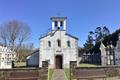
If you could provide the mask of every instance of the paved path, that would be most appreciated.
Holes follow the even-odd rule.
[[[65,75],[64,70],[60,69],[56,69],[56,71],[55,69],[53,75],[52,80],[66,80],[66,79]]]

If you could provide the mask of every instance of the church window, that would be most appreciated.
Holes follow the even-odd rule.
[[[55,26],[58,26],[58,22],[56,20],[55,22]]]
[[[63,26],[63,21],[60,21],[60,26]]]
[[[70,41],[67,41],[67,46],[70,47],[71,45],[70,46]]]
[[[48,46],[51,47],[51,43],[52,42],[48,41]]]
[[[62,41],[58,40],[57,39],[58,47],[61,47],[61,42]]]

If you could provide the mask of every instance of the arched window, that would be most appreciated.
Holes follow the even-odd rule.
[[[52,42],[48,41],[48,46],[51,47],[51,43]]]
[[[67,41],[67,46],[70,47],[71,45],[70,46],[70,41]]]
[[[58,39],[57,41],[58,47],[61,47],[61,41]]]
[[[58,23],[59,22],[55,21],[55,25],[57,28],[58,24]]]
[[[60,26],[63,26],[63,21],[60,21]]]

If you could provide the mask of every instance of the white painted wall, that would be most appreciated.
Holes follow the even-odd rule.
[[[55,55],[63,55],[63,68],[69,67],[69,62],[72,61],[77,61],[78,49],[78,40],[74,38],[67,35],[66,36],[66,31],[61,31],[59,30],[54,33],[54,31],[50,33],[55,35],[51,36],[53,35],[49,35],[45,37],[40,39],[40,53],[39,58],[40,56],[39,63],[39,67],[42,67],[42,61],[49,61],[47,60],[51,61],[49,63],[49,68],[55,68]],[[61,47],[58,47],[57,42],[58,39],[62,40],[61,41]],[[71,44],[71,47],[68,47],[67,45],[67,41],[69,40]],[[51,41],[51,47],[48,46],[48,41]]]
[[[12,68],[12,60],[13,62],[16,58],[16,56],[15,52],[10,50],[9,48],[0,46],[0,69]]]
[[[27,66],[32,66],[32,67],[40,65],[39,64],[39,50],[36,52],[35,52],[31,55],[27,57]]]

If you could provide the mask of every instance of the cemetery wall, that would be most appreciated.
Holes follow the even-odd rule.
[[[105,67],[77,67],[73,69],[71,69],[73,74],[72,77],[74,80],[82,78],[84,78],[84,75],[86,79],[87,77],[90,78],[91,76],[92,80],[94,78],[98,78],[96,77],[102,78],[115,77],[119,77],[120,75],[120,66],[109,66]]]
[[[15,80],[19,79],[22,80],[24,79],[25,80],[47,80],[47,71],[48,73],[47,69],[33,68],[17,68],[13,69],[0,69],[0,80],[12,80],[10,79]]]

